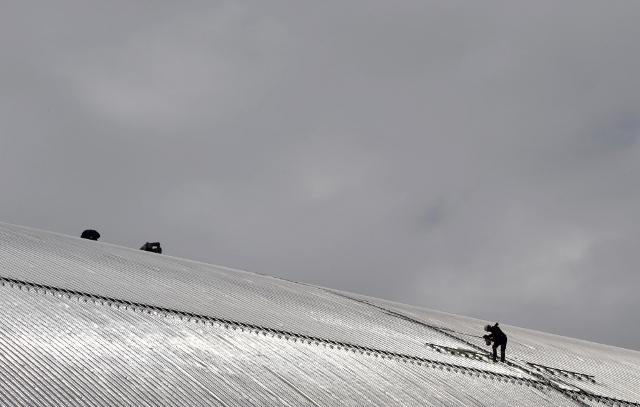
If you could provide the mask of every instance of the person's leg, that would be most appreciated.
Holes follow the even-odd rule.
[[[493,361],[496,362],[497,360],[497,350],[498,344],[494,343],[493,346]]]
[[[501,344],[501,362],[505,362],[505,358],[506,342],[505,342]]]

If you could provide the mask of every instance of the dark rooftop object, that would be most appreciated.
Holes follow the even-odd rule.
[[[81,235],[81,238],[97,241],[100,237],[100,233],[95,230],[91,229],[86,229],[88,230],[84,230]]]
[[[162,250],[159,242],[147,242],[139,249],[142,250],[161,254]]]

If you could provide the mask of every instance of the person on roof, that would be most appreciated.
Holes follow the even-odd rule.
[[[492,344],[493,352],[493,361],[496,362],[497,360],[497,348],[500,347],[501,349],[501,362],[505,362],[505,353],[507,342],[507,337],[505,333],[501,330],[497,321],[494,326],[489,325],[485,325],[484,330],[489,333],[483,336],[488,346]]]
[[[160,254],[162,253],[162,250],[159,242],[146,242],[140,249],[140,250],[152,252]]]
[[[96,241],[100,238],[100,234],[95,230],[91,229],[87,229],[82,232],[81,237],[82,238]]]

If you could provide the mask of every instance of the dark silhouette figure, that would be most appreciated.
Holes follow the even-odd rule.
[[[487,345],[492,344],[493,352],[493,361],[496,362],[497,360],[497,348],[500,347],[501,349],[501,361],[504,362],[505,360],[505,353],[507,342],[507,336],[499,327],[497,322],[494,326],[486,325],[484,330],[490,333],[482,337],[485,339]]]
[[[161,254],[162,250],[159,242],[147,242],[139,249],[142,250]]]
[[[87,229],[82,232],[81,237],[82,238],[96,241],[100,238],[100,234],[95,230],[91,229]]]

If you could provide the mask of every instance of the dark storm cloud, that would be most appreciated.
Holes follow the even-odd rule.
[[[632,291],[638,284],[640,176],[640,54],[637,1],[460,2],[423,0],[394,2],[55,2],[4,2],[0,10],[0,160],[3,221],[74,234],[89,226],[99,229],[105,241],[136,247],[147,240],[160,240],[168,254],[200,260],[617,345],[640,348],[639,301]]]

